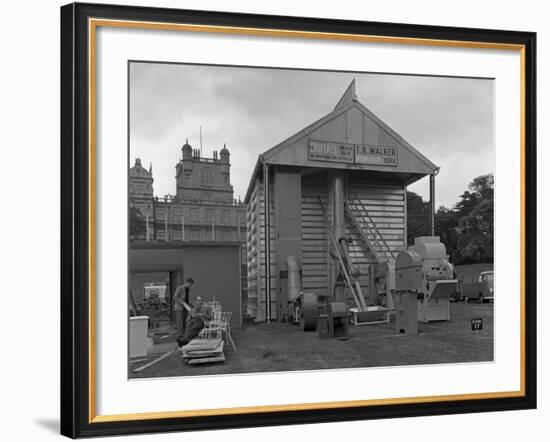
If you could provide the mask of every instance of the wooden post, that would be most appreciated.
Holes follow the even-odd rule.
[[[270,279],[271,275],[270,250],[270,233],[269,208],[270,204],[269,197],[269,168],[267,164],[264,164],[264,237],[265,259],[265,285],[266,313],[266,317],[268,324],[271,319],[271,283]]]
[[[430,182],[429,183],[430,187],[429,192],[430,190],[430,199],[429,203],[430,207],[429,230],[431,236],[434,236],[435,232],[435,174],[430,174],[429,177]]]
[[[403,250],[407,250],[408,244],[408,228],[407,230],[408,216],[407,195],[407,186],[405,183],[403,186],[404,209],[405,218],[404,227],[404,231]]]

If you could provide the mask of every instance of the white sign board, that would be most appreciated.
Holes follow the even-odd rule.
[[[355,164],[364,164],[388,166],[397,166],[398,162],[398,151],[397,147],[389,146],[363,145],[355,145]]]
[[[310,139],[308,151],[308,159],[311,160],[336,162],[353,163],[354,161],[354,146],[353,144],[311,140]]]

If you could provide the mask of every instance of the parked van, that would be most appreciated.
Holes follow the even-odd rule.
[[[467,303],[472,300],[477,300],[481,303],[488,301],[494,300],[494,272],[492,271],[484,271],[480,273],[477,282],[467,283],[462,283],[459,287],[460,299]]]
[[[484,299],[493,300],[494,300],[494,272],[492,271],[485,271],[480,273],[479,277],[479,281],[481,282],[485,282],[488,286],[489,296]]]

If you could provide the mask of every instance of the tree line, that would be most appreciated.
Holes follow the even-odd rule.
[[[455,264],[480,263],[493,263],[494,219],[494,173],[477,176],[460,197],[458,202],[451,208],[440,206],[435,213],[435,235],[440,236],[441,240],[445,245],[451,261]],[[414,237],[429,235],[429,202],[424,202],[419,195],[413,192],[407,191],[407,241],[409,245],[414,244]]]

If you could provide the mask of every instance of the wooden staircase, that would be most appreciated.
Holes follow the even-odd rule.
[[[365,248],[370,251],[378,263],[382,263],[395,261],[396,255],[391,249],[383,236],[378,229],[375,223],[361,199],[355,196],[351,195],[349,200],[345,201],[345,212],[352,225],[357,232]]]
[[[361,199],[354,195],[351,195],[344,205],[346,216],[353,228],[358,234],[364,248],[372,254],[378,264],[394,262],[397,254],[392,250],[384,237],[379,230],[376,224]],[[323,215],[327,223],[327,229],[333,248],[331,255],[339,264],[347,287],[347,291],[353,299],[352,303],[354,303],[360,312],[367,310],[367,303],[359,281],[359,275],[355,275],[352,269],[355,264],[344,245],[338,243],[330,219],[327,215],[323,202],[319,196],[319,202],[323,211]]]
[[[327,215],[324,204],[320,196],[319,197],[319,202],[323,211],[323,215],[327,223],[327,228],[333,248],[333,255],[339,264],[347,286],[352,295],[358,311],[362,312],[367,310],[367,305],[359,281],[354,275],[351,267],[352,263],[347,252],[342,245],[337,241],[332,224],[329,217]]]

